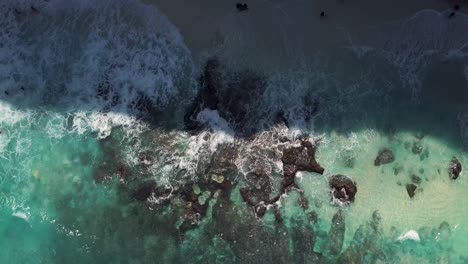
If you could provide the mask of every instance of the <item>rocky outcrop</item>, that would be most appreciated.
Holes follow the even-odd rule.
[[[389,149],[382,149],[378,154],[378,155],[375,160],[374,163],[375,166],[378,166],[391,163],[395,160],[393,152]]]
[[[274,203],[279,199],[278,195],[272,195],[272,186],[269,177],[263,172],[259,174],[252,172],[247,174],[245,178],[246,178],[247,185],[240,189],[241,196],[248,205],[252,206],[256,206],[261,203],[268,204]]]
[[[287,189],[289,187],[295,186],[294,179],[295,175],[297,171],[305,171],[318,173],[323,175],[324,169],[315,159],[316,147],[308,140],[302,140],[300,146],[295,146],[284,149],[282,158],[284,179],[283,180],[283,188]]]
[[[321,174],[325,171],[315,160],[315,147],[308,139],[301,139],[301,146],[292,146],[288,148],[284,148],[282,157],[283,167],[283,178],[280,190],[275,190],[272,186],[271,178],[262,170],[251,172],[246,175],[246,185],[240,189],[240,193],[243,199],[248,205],[252,206],[257,217],[261,218],[266,212],[268,205],[275,209],[275,217],[278,223],[282,221],[281,215],[275,204],[280,198],[282,194],[287,193],[293,189],[298,191],[300,195],[298,202],[299,206],[305,210],[308,208],[308,201],[303,192],[295,182],[295,176],[298,171],[302,171],[315,172]]]
[[[357,187],[355,182],[349,177],[342,175],[335,175],[330,178],[329,183],[330,188],[332,197],[335,202],[340,205],[347,204],[354,202],[355,196],[357,192]]]
[[[462,170],[462,166],[458,159],[455,157],[453,157],[450,163],[449,168],[449,177],[454,180],[458,178]]]

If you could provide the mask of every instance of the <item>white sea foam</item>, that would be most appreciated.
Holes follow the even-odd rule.
[[[210,149],[214,152],[219,144],[228,143],[234,143],[234,132],[227,121],[221,117],[219,115],[218,111],[206,108],[200,112],[197,116],[197,120],[201,123],[206,124],[215,132],[211,135],[210,143]]]
[[[412,240],[418,242],[420,241],[420,238],[418,232],[414,230],[410,230],[404,234],[400,235],[397,240],[399,241]]]
[[[50,107],[61,114],[51,113],[52,120],[44,127],[52,137],[61,137],[66,131],[66,124],[71,113],[73,118],[73,131],[81,134],[90,131],[97,132],[99,139],[110,135],[112,127],[121,126],[137,132],[141,131],[142,126],[135,117],[140,110],[138,105],[142,99],[156,108],[163,108],[184,89],[194,89],[190,84],[192,67],[189,52],[176,28],[152,6],[147,6],[136,0],[72,1],[59,0],[55,1],[1,1],[0,35],[2,40],[0,47],[0,101],[11,101],[21,107]],[[2,104],[0,122],[7,118],[16,118]],[[31,11],[33,5],[38,12]]]

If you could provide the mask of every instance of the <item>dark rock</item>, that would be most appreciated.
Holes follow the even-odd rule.
[[[395,159],[392,151],[388,149],[384,149],[380,151],[377,157],[374,162],[375,167],[376,166],[392,163],[394,160]]]
[[[451,18],[453,18],[455,16],[455,12],[451,12],[448,17]]]
[[[246,175],[246,186],[242,187],[240,190],[241,195],[243,199],[247,204],[251,206],[255,206],[261,203],[269,204],[273,201],[275,197],[272,197],[272,187],[269,176],[258,176],[254,173],[251,172]]]
[[[320,16],[321,18],[325,17],[325,12],[323,11],[321,11]]]
[[[413,143],[412,152],[415,154],[420,155],[418,154],[422,153],[423,149],[422,144],[418,141],[417,141]]]
[[[406,187],[407,192],[410,198],[413,198],[415,194],[415,192],[417,188],[418,187],[414,184],[407,184]]]
[[[307,210],[309,208],[308,201],[304,194],[302,193],[301,192],[300,199],[299,197],[298,202],[301,208],[304,208],[302,209]]]
[[[412,183],[416,184],[420,184],[422,181],[420,177],[416,175],[412,175],[411,178]]]
[[[324,168],[319,165],[315,158],[315,153],[316,149],[310,141],[302,141],[300,146],[287,148],[283,150],[283,154],[282,159],[283,164],[292,165],[296,166],[297,170],[302,171],[315,172],[321,174],[324,172]]]
[[[155,191],[157,186],[155,181],[148,181],[139,185],[136,190],[133,191],[131,195],[132,197],[133,198],[140,201],[146,201],[149,197],[153,196],[152,195]]]
[[[274,206],[274,211],[275,219],[277,223],[283,223],[283,219],[280,211],[279,208],[275,207]]]
[[[453,8],[454,10],[458,11],[460,9],[460,5],[456,4],[455,4]]]
[[[259,204],[254,207],[255,213],[258,218],[262,218],[265,214],[267,210],[267,207],[262,203]]]
[[[245,3],[238,3],[237,2],[236,7],[239,12],[247,11],[248,9],[248,5]]]
[[[119,176],[121,182],[127,182],[130,177],[130,172],[129,168],[124,164],[125,163],[119,162],[116,169]]]
[[[334,199],[346,204],[354,201],[357,190],[356,183],[350,178],[346,176],[342,175],[335,175],[331,177],[329,181],[329,185],[331,189],[331,193]]]
[[[455,179],[454,180],[458,178],[462,170],[462,166],[458,159],[455,157],[453,157],[450,163],[449,171],[449,175],[451,179]]]

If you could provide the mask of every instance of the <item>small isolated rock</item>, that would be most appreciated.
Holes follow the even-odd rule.
[[[247,11],[248,9],[248,5],[245,3],[238,3],[237,2],[236,7],[239,12]]]
[[[357,190],[356,183],[349,177],[342,175],[335,175],[330,178],[329,185],[331,189],[332,198],[336,203],[340,205],[347,204],[354,201]]]
[[[414,184],[407,184],[406,187],[406,189],[410,198],[413,198],[415,194],[415,192],[417,188],[418,187]]]
[[[412,183],[416,184],[420,184],[422,181],[420,177],[416,175],[412,175],[411,178]]]
[[[417,141],[413,143],[412,152],[417,155],[420,155],[418,154],[422,153],[423,149],[422,144],[418,141]]]
[[[392,151],[388,149],[384,149],[380,151],[377,157],[374,162],[374,165],[377,166],[391,163],[395,160],[394,155]]]
[[[462,170],[462,166],[458,159],[455,157],[453,157],[450,163],[449,171],[449,175],[451,179],[455,179],[454,180],[458,178]]]

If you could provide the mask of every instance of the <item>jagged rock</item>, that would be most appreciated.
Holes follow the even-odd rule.
[[[318,163],[315,159],[315,155],[316,149],[314,145],[309,141],[305,140],[301,142],[301,146],[287,148],[283,150],[283,154],[282,159],[283,165],[294,165],[298,171],[302,171],[315,172],[323,175],[324,169]]]
[[[380,151],[377,157],[374,162],[375,167],[376,166],[392,163],[395,160],[394,155],[392,151],[388,149],[384,149]]]
[[[257,217],[262,218],[265,214],[267,210],[267,206],[266,208],[265,204],[261,203],[259,204],[254,207],[255,213]]]
[[[414,184],[407,184],[406,187],[407,192],[410,198],[413,198],[415,194],[415,192],[417,188],[418,187]]]
[[[449,175],[451,179],[455,179],[454,180],[458,178],[462,170],[462,166],[458,159],[455,157],[453,157],[450,163],[449,171]]]
[[[335,175],[331,177],[329,181],[329,185],[331,189],[331,193],[334,200],[341,204],[346,204],[354,201],[356,193],[357,193],[357,187],[355,182],[350,178],[346,176],[342,175]]]

